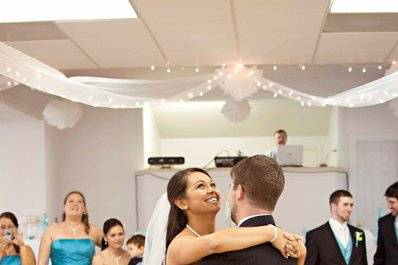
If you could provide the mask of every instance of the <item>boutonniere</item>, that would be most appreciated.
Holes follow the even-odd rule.
[[[363,241],[363,232],[355,232],[356,243],[356,247],[358,247],[359,242]]]

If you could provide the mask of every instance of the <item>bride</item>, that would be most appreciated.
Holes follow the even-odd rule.
[[[304,264],[305,248],[303,244],[298,242],[296,238],[271,225],[255,227],[242,227],[231,228],[215,231],[215,218],[220,209],[220,193],[210,175],[204,170],[197,168],[191,168],[177,172],[170,180],[167,189],[167,199],[165,193],[156,206],[147,230],[146,247],[144,254],[144,265],[161,265],[165,260],[167,265],[198,264],[202,258],[212,254],[239,250],[269,242],[285,256],[299,257],[298,264]]]

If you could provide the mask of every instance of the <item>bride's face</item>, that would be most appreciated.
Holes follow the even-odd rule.
[[[188,175],[187,180],[186,196],[181,200],[181,206],[180,208],[187,211],[187,213],[191,212],[196,214],[217,213],[220,209],[220,193],[216,186],[215,182],[208,176],[200,172],[194,172]]]

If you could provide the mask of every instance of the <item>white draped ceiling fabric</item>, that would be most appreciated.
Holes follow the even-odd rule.
[[[255,67],[250,68],[240,65],[221,67],[215,70],[214,74],[206,75],[196,75],[191,77],[157,80],[137,80],[115,79],[95,77],[74,77],[68,78],[57,70],[5,44],[0,42],[0,74],[4,76],[0,80],[0,90],[12,87],[20,83],[42,92],[58,96],[73,101],[96,107],[119,108],[132,108],[141,107],[145,104],[152,105],[183,101],[202,96],[214,88],[220,88],[235,101],[240,101],[248,98],[260,89],[270,92],[274,97],[283,96],[297,101],[303,106],[328,106],[357,107],[381,104],[398,96],[398,71],[366,84],[351,89],[342,93],[324,98],[303,93],[263,77],[263,72]]]

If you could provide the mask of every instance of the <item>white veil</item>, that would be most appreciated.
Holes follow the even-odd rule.
[[[155,207],[147,228],[146,235],[145,244],[145,248],[143,260],[143,265],[160,265],[165,264],[166,244],[166,240],[168,217],[170,208],[170,204],[167,198],[167,193],[164,193],[160,198],[157,203]]]

